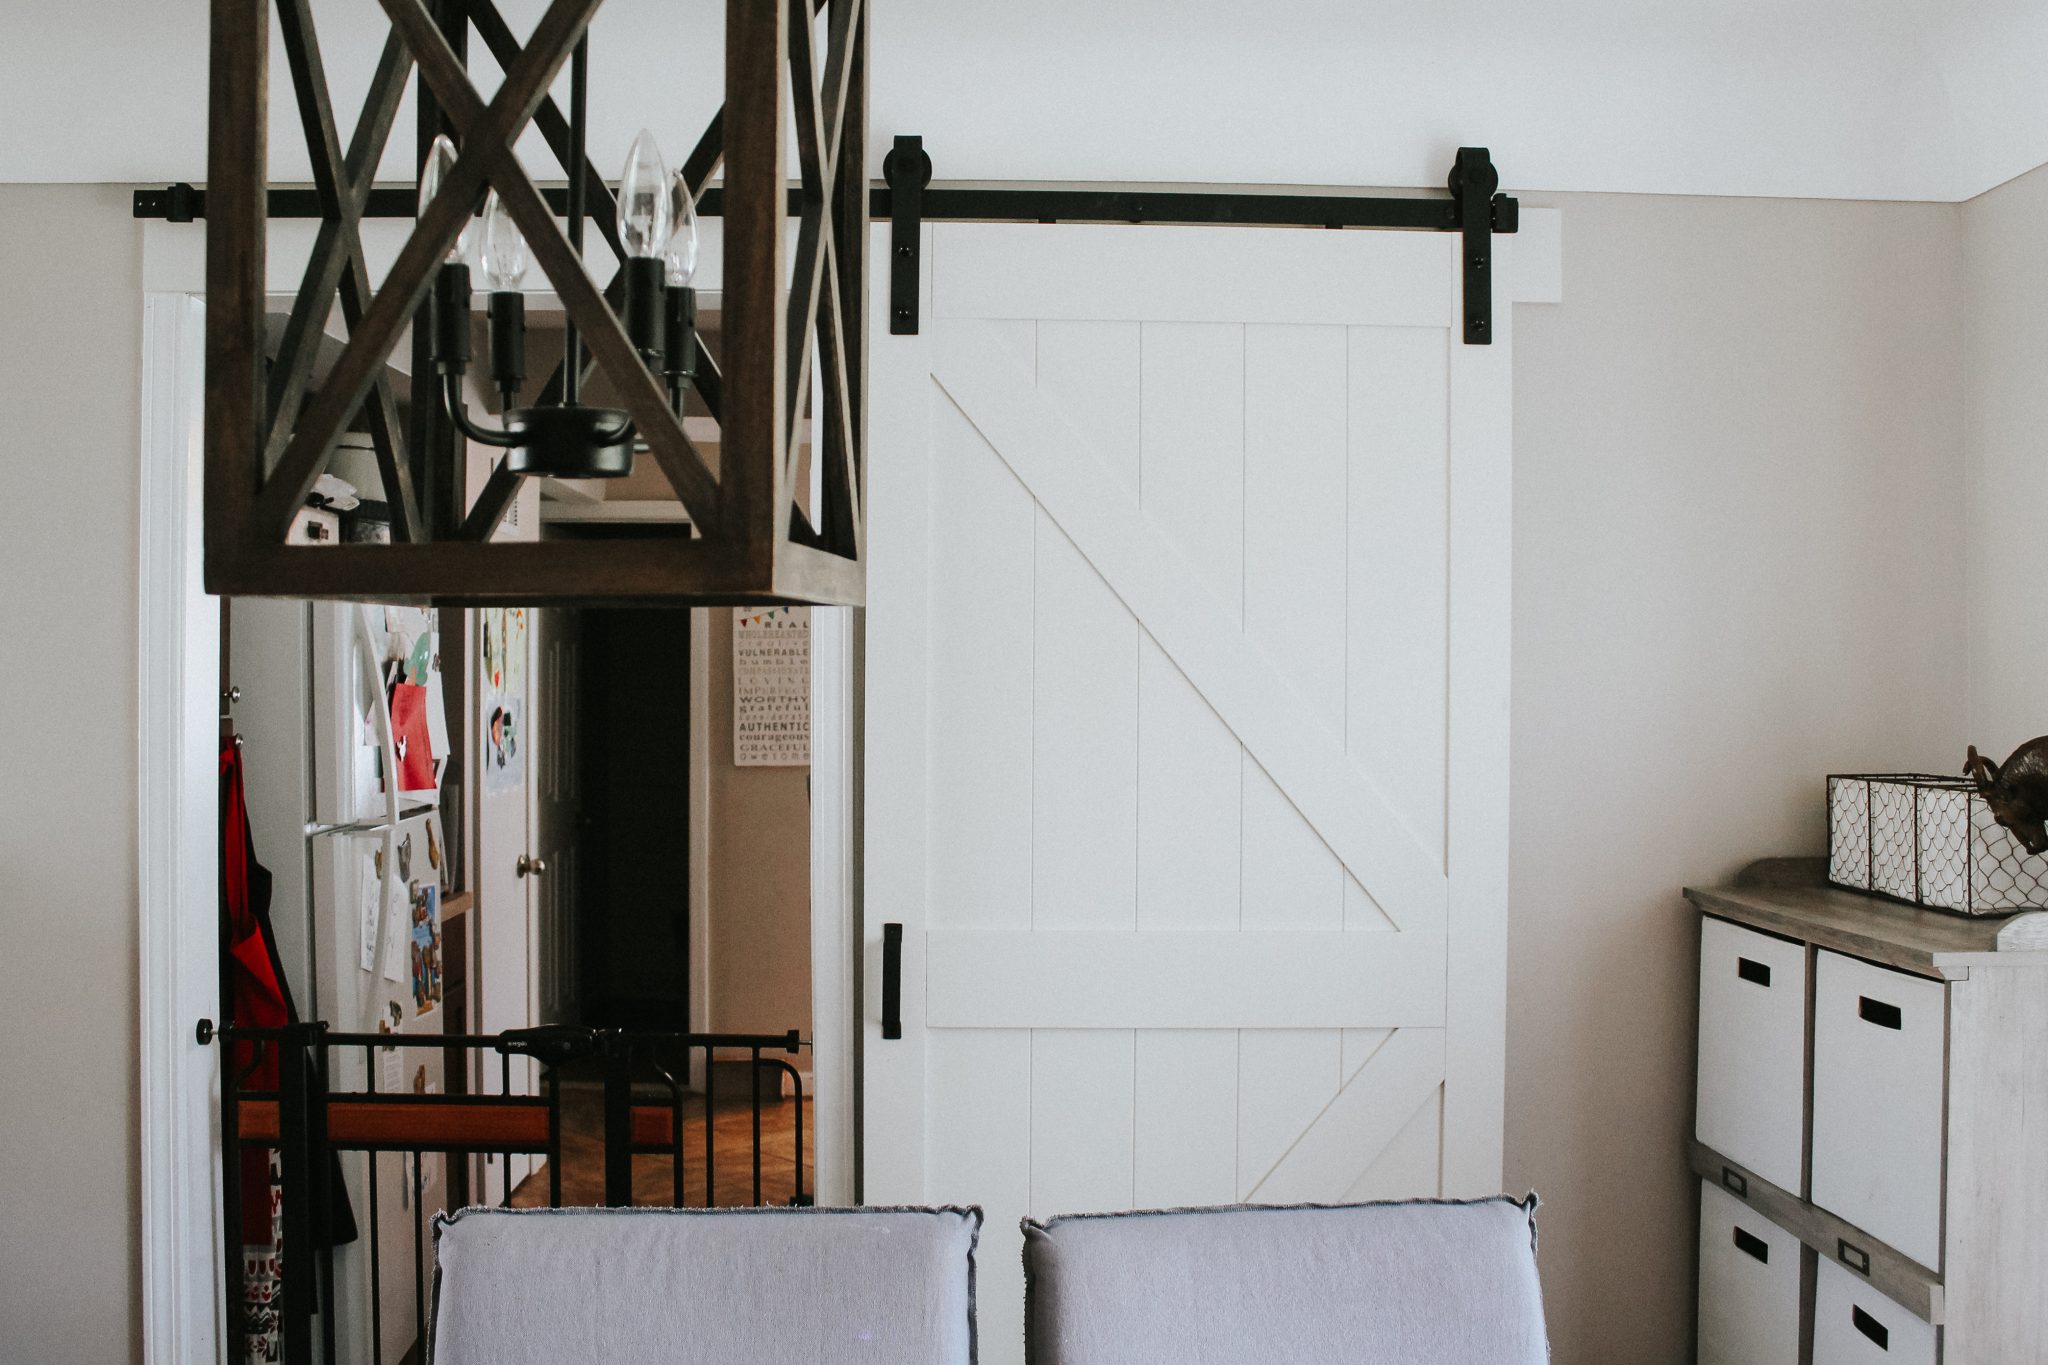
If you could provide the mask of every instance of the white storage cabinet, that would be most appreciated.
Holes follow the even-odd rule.
[[[2048,1295],[2038,1273],[2048,1262],[2048,938],[2048,913],[1965,919],[1831,887],[1820,859],[1754,863],[1733,886],[1686,891],[1702,914],[1697,1126],[1690,1161],[1701,1179],[1698,1360],[1730,1363],[1961,1365],[2048,1360]]]

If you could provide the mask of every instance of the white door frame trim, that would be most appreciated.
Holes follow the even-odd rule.
[[[708,1033],[711,1016],[711,938],[709,930],[711,905],[710,846],[709,832],[712,812],[710,769],[710,695],[709,674],[710,634],[709,609],[688,611],[690,642],[689,752],[692,756],[688,784],[688,851],[689,877],[687,931],[689,1029]],[[688,1052],[689,1086],[703,1085],[703,1055],[695,1049]],[[693,756],[707,756],[707,762],[697,763]]]
[[[217,1066],[213,1050],[196,1039],[195,1022],[218,1008],[218,739],[219,617],[201,582],[201,412],[204,304],[193,294],[151,292],[144,298],[138,641],[138,919],[143,1360],[149,1365],[208,1365],[217,1360],[223,1333],[224,1248],[218,1198]]]
[[[815,1157],[814,1195],[819,1205],[850,1205],[858,1200],[859,1062],[860,1021],[858,963],[861,905],[861,667],[859,618],[852,608],[811,609],[811,849],[812,1074]]]

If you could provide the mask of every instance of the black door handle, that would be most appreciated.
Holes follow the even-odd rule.
[[[883,926],[882,1018],[882,1036],[884,1040],[899,1040],[902,1036],[901,1011],[901,980],[902,924],[886,922]]]

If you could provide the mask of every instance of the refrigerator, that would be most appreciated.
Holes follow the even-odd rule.
[[[449,757],[443,667],[434,611],[407,607],[236,598],[228,607],[227,679],[237,698],[229,709],[241,745],[256,858],[273,873],[271,919],[288,986],[301,1018],[325,1020],[335,1033],[439,1034],[447,1014],[440,905],[445,886],[459,885],[460,831],[452,842],[441,812],[441,790],[461,776]],[[340,1165],[359,1236],[333,1253],[333,1313],[336,1362],[398,1361],[431,1309],[432,1213],[446,1202],[449,1184],[443,1157],[344,1152]],[[447,1082],[439,1046],[346,1046],[330,1051],[330,1089],[439,1094]]]

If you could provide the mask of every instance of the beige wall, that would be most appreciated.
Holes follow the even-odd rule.
[[[1969,651],[1971,675],[1970,740],[2000,760],[2020,743],[2048,729],[2048,523],[2048,262],[2042,251],[2048,236],[2048,166],[2014,180],[1964,206],[1966,329],[1966,447],[1968,458]]]
[[[1507,1180],[1545,1193],[1543,1259],[1559,1361],[1683,1360],[1690,1317],[1692,1212],[1680,1145],[1689,1126],[1694,950],[1676,886],[1727,874],[1751,855],[1821,847],[1819,776],[1835,766],[1951,765],[1964,738],[1962,297],[1993,318],[1998,275],[1971,272],[1962,245],[1999,250],[2043,278],[2024,236],[2047,188],[2040,178],[1970,207],[1527,195],[1565,208],[1566,304],[1518,310],[1514,802]],[[0,399],[11,420],[0,528],[5,682],[40,709],[21,717],[0,836],[0,1069],[0,1342],[29,1359],[127,1360],[135,1328],[134,600],[139,236],[119,190],[0,187]],[[809,1027],[802,862],[755,856],[771,830],[800,850],[807,808],[803,770],[737,770],[730,763],[729,613],[711,641],[714,963],[782,983],[755,1011],[716,1015],[719,1028]],[[2038,565],[1983,561],[1987,537],[2041,554],[2029,523],[2046,475],[2025,423],[2048,353],[2040,304],[1977,335],[1995,347],[2023,323],[2035,367],[2016,353],[1999,388],[2011,433],[1997,452],[1972,428],[1973,540],[1998,611],[2037,612]],[[2000,665],[1984,638],[2009,633],[1990,615],[1972,634],[1979,657],[2023,681],[2031,655]],[[1989,698],[2018,695],[2019,682],[1979,685],[1975,724],[2032,732],[1991,714]]]
[[[109,187],[0,187],[0,405],[7,431],[0,453],[0,688],[12,706],[0,799],[0,1357],[20,1361],[113,1362],[139,1358],[137,1203],[136,656],[141,239],[123,191]]]
[[[709,610],[708,652],[710,801],[709,932],[710,1028],[719,1031],[780,1033],[795,1026],[808,1038],[811,1033],[809,814],[809,767],[736,767],[733,762],[733,612],[721,608]],[[797,1064],[808,1071],[808,1056]]]
[[[1958,209],[1953,206],[1527,195],[1564,208],[1565,303],[1517,309],[1512,847],[1507,1124],[1507,1184],[1543,1193],[1541,1262],[1557,1360],[1591,1365],[1689,1359],[1695,1202],[1682,1145],[1691,1128],[1697,945],[1678,887],[1726,877],[1751,857],[1823,849],[1823,774],[1844,769],[1952,766],[1961,760],[1964,691]]]

